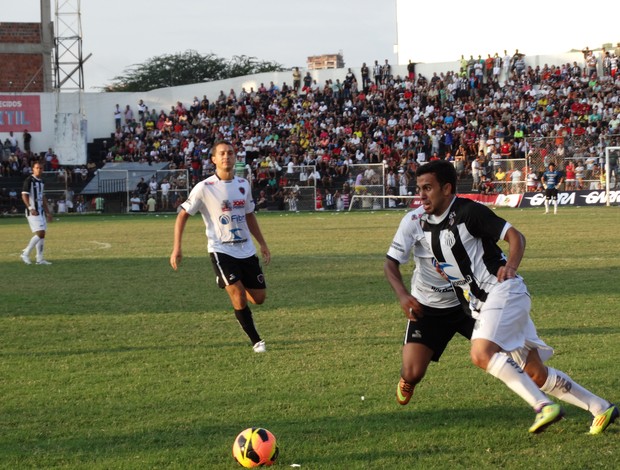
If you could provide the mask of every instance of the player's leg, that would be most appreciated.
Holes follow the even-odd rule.
[[[236,318],[243,330],[249,338],[256,352],[265,352],[265,345],[263,343],[254,323],[252,312],[248,305],[248,298],[245,286],[242,281],[244,274],[244,270],[243,261],[221,253],[211,253],[210,256],[218,285],[221,288],[225,289],[230,299]],[[235,283],[230,281],[235,279]]]
[[[608,401],[594,394],[576,382],[564,372],[544,365],[537,350],[535,349],[529,352],[524,369],[533,379],[543,392],[571,404],[590,412],[594,419],[590,433],[597,434],[604,431],[618,416],[618,409]]]
[[[252,312],[247,303],[247,292],[241,281],[237,281],[224,287],[231,301],[237,320],[245,333],[249,338],[253,345],[256,345],[262,341],[260,336],[256,328],[253,317]]]
[[[37,264],[46,264],[50,263],[48,262],[44,259],[44,252],[45,236],[46,232],[43,230],[36,233],[39,237],[39,241],[38,241],[35,246],[36,250],[36,258]]]
[[[423,378],[434,354],[434,351],[424,344],[418,343],[408,343],[403,346],[402,355],[401,378],[398,385],[396,394],[398,402],[402,405],[406,405],[410,400],[416,386]]]
[[[467,331],[467,327],[463,325],[463,320],[466,316],[460,305],[450,309],[443,310],[438,315],[438,310],[422,305],[424,316],[415,321],[407,321],[402,357],[401,376],[396,393],[398,403],[405,405],[409,402],[416,386],[422,380],[431,361],[438,362],[447,345],[457,331]]]
[[[34,216],[28,214],[27,219],[33,235],[25,249],[22,251],[21,258],[26,264],[31,264],[30,258],[30,254],[35,247],[37,247],[37,253],[39,244],[45,236],[46,225],[46,221],[44,217],[40,215]]]
[[[478,324],[472,335],[471,357],[473,363],[501,381],[531,406],[537,413],[536,419],[529,432],[540,432],[553,423],[561,419],[563,412],[560,406],[555,404],[539,389],[537,385],[523,370],[516,361],[504,351],[513,351],[525,345],[530,320],[529,313],[531,301],[524,283],[519,279],[509,279],[496,286],[479,313]]]

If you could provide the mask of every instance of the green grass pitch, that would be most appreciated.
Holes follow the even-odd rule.
[[[409,405],[401,408],[393,396],[399,376],[401,342],[406,322],[382,273],[385,252],[404,212],[366,213],[259,213],[259,220],[272,252],[272,262],[265,270],[269,287],[267,303],[253,308],[258,328],[267,342],[268,354],[255,355],[233,316],[227,296],[215,286],[200,216],[189,219],[184,242],[184,263],[176,273],[168,265],[175,216],[64,216],[49,225],[46,252],[52,266],[25,266],[18,257],[30,236],[26,219],[0,219],[0,261],[2,292],[0,307],[0,468],[164,469],[239,468],[230,455],[233,439],[244,427],[265,426],[277,436],[281,451],[277,468],[300,464],[302,469],[487,469],[595,469],[616,468],[620,450],[620,422],[601,435],[589,437],[590,413],[566,404],[567,418],[539,436],[526,433],[534,415],[527,405],[498,381],[470,365],[467,342],[459,337],[450,344],[440,363],[432,365]],[[533,316],[541,337],[557,350],[549,364],[568,372],[575,380],[610,400],[620,401],[620,277],[619,208],[561,208],[558,215],[544,215],[541,210],[496,209],[527,236],[526,255],[520,269],[533,296]]]

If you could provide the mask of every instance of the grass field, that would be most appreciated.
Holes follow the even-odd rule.
[[[277,467],[286,468],[298,463],[302,469],[470,469],[567,469],[617,468],[620,451],[620,424],[613,425],[601,436],[588,436],[591,414],[566,404],[567,418],[537,437],[526,433],[534,415],[528,406],[502,384],[469,363],[467,342],[459,337],[452,342],[439,364],[433,364],[410,404],[401,408],[393,397],[400,369],[400,346],[406,322],[382,273],[383,258],[403,212],[262,214],[258,217],[273,254],[266,271],[269,290],[267,304],[254,308],[257,326],[267,342],[268,354],[256,355],[236,322],[225,293],[217,289],[207,256],[202,219],[194,216],[188,223],[184,246],[185,261],[177,273],[168,266],[174,216],[64,216],[49,226],[46,253],[53,266],[25,266],[18,257],[30,236],[25,219],[0,219],[0,261],[2,285],[0,316],[0,468],[164,469],[239,468],[230,455],[234,436],[248,426],[265,426],[277,436],[281,451]],[[541,214],[542,210],[497,209],[527,236],[528,246],[520,271],[533,294],[533,316],[542,338],[557,349],[551,364],[612,401],[620,401],[620,289],[620,213],[618,207],[564,209],[557,216]]]

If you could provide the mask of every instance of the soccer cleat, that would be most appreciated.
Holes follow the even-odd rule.
[[[52,265],[52,263],[44,259],[43,259],[36,262],[37,265]]]
[[[413,394],[414,390],[414,385],[407,382],[402,378],[401,378],[397,387],[396,394],[397,402],[402,405],[406,405],[410,400]]]
[[[537,414],[535,420],[533,424],[529,429],[529,433],[539,433],[543,431],[552,424],[562,419],[564,412],[560,405],[551,403],[543,406]]]
[[[593,435],[602,433],[604,430],[620,416],[619,408],[614,404],[610,404],[610,406],[605,412],[594,417],[590,430],[589,434]]]
[[[29,265],[33,264],[32,263],[29,257],[26,253],[22,252],[20,256],[20,257],[25,264]]]
[[[262,353],[266,352],[266,347],[265,342],[261,340],[253,345],[253,349],[255,353]]]

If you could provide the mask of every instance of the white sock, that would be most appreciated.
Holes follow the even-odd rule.
[[[546,212],[548,212],[549,208],[549,201],[545,199],[544,205],[545,207]]]
[[[37,244],[36,245],[36,257],[37,261],[41,261],[43,259],[44,243],[45,238],[40,238]]]
[[[29,255],[34,247],[39,242],[40,238],[39,236],[35,234],[31,239],[26,247],[23,252],[25,255]]]
[[[551,403],[547,396],[541,391],[533,381],[519,366],[514,360],[505,354],[499,352],[494,354],[488,364],[486,371],[503,382],[513,391],[527,402],[534,410],[539,410],[543,406]]]
[[[554,200],[553,204],[554,206],[554,213],[558,213],[557,212],[558,203],[557,200]]]
[[[611,405],[607,401],[595,395],[574,381],[562,371],[548,367],[548,377],[545,383],[541,388],[542,391],[551,395],[561,400],[581,408],[592,413],[595,416],[604,412]]]

